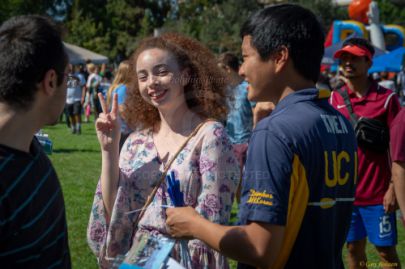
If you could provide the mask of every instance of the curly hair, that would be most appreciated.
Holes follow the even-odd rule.
[[[190,77],[187,84],[184,88],[184,92],[187,105],[191,110],[203,118],[213,118],[222,121],[226,118],[227,109],[226,107],[225,92],[227,84],[226,74],[217,66],[217,62],[213,54],[205,47],[197,41],[176,33],[168,33],[161,36],[144,39],[141,43],[130,59],[130,67],[132,76],[132,80],[127,91],[127,97],[124,105],[123,118],[133,130],[146,128],[150,128],[156,123],[160,121],[160,117],[157,108],[145,101],[141,96],[139,89],[138,80],[136,72],[136,63],[139,55],[144,51],[149,49],[158,48],[169,52],[176,58],[181,70],[188,69]]]

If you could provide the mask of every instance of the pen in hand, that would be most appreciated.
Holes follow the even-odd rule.
[[[174,171],[171,171],[169,175],[166,176],[167,188],[167,190],[174,206],[177,207],[181,207],[185,206],[183,195],[183,194],[180,190],[180,181],[176,180],[175,176]]]

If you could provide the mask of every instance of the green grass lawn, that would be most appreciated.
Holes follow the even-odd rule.
[[[61,124],[44,129],[44,132],[48,133],[53,143],[53,153],[50,157],[54,165],[60,179],[62,185],[65,201],[68,223],[69,241],[73,268],[82,269],[87,269],[98,268],[95,257],[88,247],[86,239],[86,230],[94,193],[101,167],[101,161],[99,147],[95,133],[93,122],[82,126],[82,135],[72,135],[65,124]]]
[[[101,161],[98,142],[95,134],[93,123],[83,124],[82,131],[82,135],[72,135],[64,123],[44,129],[44,133],[48,133],[53,143],[53,153],[50,157],[55,167],[60,179],[62,186],[66,205],[69,234],[69,239],[72,261],[74,269],[90,269],[97,268],[96,258],[92,253],[89,248],[86,241],[86,230],[95,189],[101,169]],[[405,234],[404,227],[398,223],[398,227],[399,233],[397,250],[400,256],[402,266],[405,266]],[[369,262],[378,262],[375,250],[368,245],[368,251]],[[233,219],[235,219],[237,208],[234,206]],[[232,268],[235,268],[235,262],[232,262]]]

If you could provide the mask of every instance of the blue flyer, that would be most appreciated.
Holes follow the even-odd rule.
[[[143,235],[140,240],[138,244],[130,249],[125,258],[119,269],[136,269],[140,268],[147,269],[161,269],[169,258],[169,255],[171,252],[175,242],[175,240],[169,238],[163,237],[158,238],[150,235]]]

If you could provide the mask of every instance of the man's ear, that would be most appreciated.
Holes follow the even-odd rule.
[[[275,64],[275,71],[278,72],[282,70],[286,65],[288,61],[289,57],[289,51],[287,47],[285,46],[280,46],[282,47],[275,52],[274,52],[271,57]]]
[[[49,69],[45,74],[43,80],[39,83],[42,90],[44,94],[49,96],[53,95],[57,87],[57,81],[58,79],[56,71],[52,69]]]
[[[184,88],[190,81],[190,69],[188,68],[186,68],[181,71],[180,85],[181,84]]]

